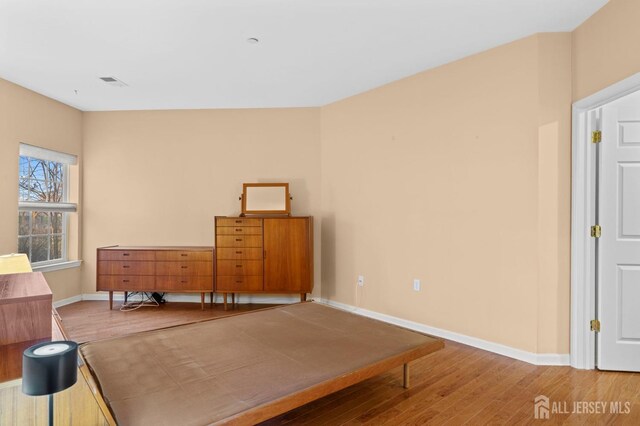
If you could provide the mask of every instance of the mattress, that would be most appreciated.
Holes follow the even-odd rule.
[[[231,423],[250,424],[267,419],[325,395],[442,348],[444,343],[439,339],[313,302],[308,302],[249,312],[242,314],[88,343],[81,346],[80,351],[99,387],[101,395],[119,425],[201,425]]]

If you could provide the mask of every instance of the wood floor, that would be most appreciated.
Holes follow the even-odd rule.
[[[237,304],[236,308],[225,311],[221,303],[217,303],[212,307],[207,303],[202,311],[200,303],[189,303],[171,302],[155,307],[143,307],[134,311],[124,312],[119,310],[121,303],[115,301],[113,310],[109,310],[107,301],[83,301],[61,307],[57,309],[63,327],[67,335],[76,342],[81,343],[130,334],[137,332],[169,327],[182,324],[210,319],[273,306],[266,304]]]
[[[534,397],[545,394],[555,407],[567,413],[551,412],[548,424],[617,424],[640,425],[640,374],[575,370],[569,367],[536,366],[456,343],[447,341],[444,349],[411,364],[411,390],[402,389],[402,369],[398,368],[303,406],[263,423],[267,425],[296,424],[325,425],[358,424],[382,425],[427,424],[441,425],[524,424],[542,423],[534,418]],[[57,309],[68,335],[84,341],[111,335],[151,329],[228,314],[216,308],[201,312],[198,304],[168,304],[155,313],[145,308],[135,312],[107,311],[106,302],[80,302]],[[573,413],[575,407],[590,411],[595,405],[582,405],[583,401],[589,402],[598,401],[606,402],[606,414]],[[611,404],[618,402],[623,411],[629,405],[630,412],[626,414],[610,414]],[[265,305],[245,306],[241,309],[249,309]]]

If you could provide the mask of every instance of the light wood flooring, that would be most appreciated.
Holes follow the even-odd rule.
[[[109,310],[107,301],[83,301],[61,307],[57,309],[63,328],[70,339],[80,343],[125,335],[143,331],[163,328],[235,314],[252,310],[275,306],[266,304],[238,304],[235,308],[224,311],[222,304],[218,303],[212,307],[207,302],[203,311],[199,303],[189,303],[171,302],[155,307],[142,307],[134,311],[124,312],[120,311],[121,302],[114,302],[114,308]]]
[[[296,424],[330,425],[353,424],[387,425],[422,424],[446,425],[521,424],[617,424],[640,425],[640,373],[603,372],[578,370],[566,367],[536,366],[453,342],[447,341],[444,349],[411,364],[411,389],[402,389],[402,370],[398,368],[308,404],[265,422],[266,425]],[[239,311],[223,311],[219,306],[201,311],[199,304],[170,303],[160,308],[143,308],[135,312],[108,311],[106,302],[78,302],[58,309],[64,328],[72,338],[84,341],[174,325],[234,313]],[[545,394],[559,408],[569,413],[551,413],[549,421],[534,420],[534,397]],[[585,401],[601,401],[607,403],[607,412],[603,414],[572,413],[575,404]],[[613,414],[609,412],[610,404],[620,402],[623,410],[628,401],[630,410],[629,414]],[[240,305],[244,311],[265,305]]]

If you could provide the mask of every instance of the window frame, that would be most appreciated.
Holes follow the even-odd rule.
[[[25,157],[29,162],[33,160],[59,163],[62,167],[62,193],[61,202],[49,202],[21,200],[20,189],[21,172],[19,168],[18,177],[18,216],[22,212],[28,212],[32,221],[34,212],[41,212],[45,213],[60,212],[62,218],[61,231],[58,235],[62,236],[61,247],[61,258],[49,259],[51,255],[51,240],[48,245],[48,259],[36,262],[31,262],[32,254],[33,222],[29,222],[29,234],[25,236],[20,236],[20,228],[17,235],[18,251],[20,238],[29,238],[29,250],[27,254],[34,270],[55,270],[70,267],[79,266],[80,261],[70,261],[68,252],[69,244],[69,214],[77,212],[77,204],[69,202],[70,183],[70,166],[77,164],[77,156],[59,152],[21,143],[19,152],[18,161]],[[53,232],[49,236],[53,237]]]

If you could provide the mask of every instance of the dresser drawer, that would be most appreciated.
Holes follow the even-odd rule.
[[[213,261],[213,251],[190,251],[158,250],[155,256],[155,260],[160,261]]]
[[[115,260],[138,261],[151,261],[155,260],[155,252],[147,250],[98,250],[98,260]]]
[[[243,275],[247,276],[254,275],[263,275],[263,260],[219,260],[217,263],[217,276],[238,276]]]
[[[263,291],[263,276],[218,276],[216,279],[216,291],[227,291],[231,292],[252,291]]]
[[[220,235],[216,237],[217,244],[215,245],[220,248],[251,247],[258,248],[262,247],[262,235],[238,235],[234,236],[228,235]]]
[[[262,248],[246,248],[241,247],[237,248],[221,248],[217,249],[216,256],[218,260],[256,260],[263,259],[263,252]]]
[[[216,225],[219,227],[229,226],[227,227],[236,226],[241,226],[262,227],[262,219],[248,218],[217,218]]]
[[[156,287],[157,291],[172,291],[181,292],[179,291],[189,292],[196,291],[209,292],[213,291],[213,276],[160,276],[156,278]]]
[[[172,262],[169,261],[165,262],[156,262],[156,274],[159,276],[213,276],[213,262],[209,261],[194,261]]]
[[[251,227],[235,226],[233,227],[217,227],[216,229],[217,235],[262,235],[262,227]]]
[[[119,275],[99,275],[97,279],[97,291],[155,291],[155,278],[151,276]]]
[[[98,275],[155,275],[155,262],[147,261],[98,261]]]

